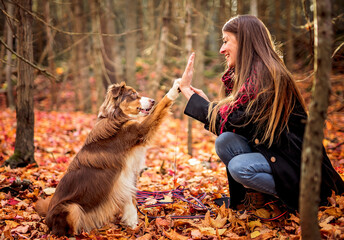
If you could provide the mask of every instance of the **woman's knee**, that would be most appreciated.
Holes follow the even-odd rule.
[[[215,141],[215,148],[217,155],[222,159],[227,153],[227,149],[226,151],[227,146],[226,146],[229,142],[231,138],[232,133],[228,132],[224,132],[217,137]]]
[[[238,154],[249,152],[251,151],[246,139],[242,136],[234,133],[232,132],[225,132],[220,135],[217,138],[215,142],[215,149],[217,154],[222,160],[229,157],[231,158],[237,155]]]
[[[244,160],[243,162],[240,155],[237,156],[232,158],[230,162],[228,164],[228,170],[231,175],[236,181],[241,183],[243,181],[241,181],[247,174],[248,173],[247,168],[247,163],[246,165]]]

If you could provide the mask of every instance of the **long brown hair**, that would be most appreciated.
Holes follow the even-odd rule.
[[[276,138],[278,138],[283,130],[287,125],[288,120],[296,102],[299,101],[305,110],[304,101],[297,87],[294,79],[283,63],[276,50],[270,34],[267,28],[259,19],[254,16],[246,15],[239,15],[229,20],[223,27],[222,31],[235,34],[238,45],[237,56],[235,68],[234,81],[232,92],[221,100],[215,103],[210,104],[208,118],[210,121],[210,131],[216,132],[216,118],[221,107],[226,106],[232,106],[240,96],[241,92],[247,79],[252,78],[258,93],[255,98],[250,100],[247,106],[245,114],[249,116],[249,120],[245,125],[252,122],[258,125],[254,135],[262,134],[261,142],[266,143],[270,146]]]

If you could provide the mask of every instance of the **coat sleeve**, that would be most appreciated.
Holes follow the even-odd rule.
[[[188,115],[188,116],[193,118],[205,124],[205,125],[209,125],[209,122],[207,118],[208,112],[208,108],[210,103],[206,100],[197,94],[196,93],[192,95],[188,102],[184,111],[184,114]]]
[[[209,131],[209,121],[207,117],[208,115],[209,102],[197,94],[195,93],[190,98],[184,111],[184,115],[185,114],[205,124],[205,128]],[[246,135],[245,132],[247,131],[246,127],[240,128],[239,126],[245,125],[247,118],[245,114],[245,107],[241,107],[229,115],[225,120],[221,118],[220,114],[217,115],[216,125],[217,133],[215,134],[219,135],[222,127],[223,122],[225,122],[223,128],[223,132],[228,131],[235,131],[237,127],[239,131],[243,133],[240,133]]]

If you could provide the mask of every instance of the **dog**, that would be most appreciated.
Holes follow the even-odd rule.
[[[52,198],[38,200],[35,206],[36,211],[45,218],[46,223],[53,235],[62,236],[79,234],[83,231],[88,232],[93,229],[100,228],[109,222],[114,221],[115,217],[121,215],[121,224],[134,228],[138,223],[138,217],[136,207],[136,181],[139,173],[144,166],[145,153],[151,139],[157,132],[159,126],[167,116],[171,105],[178,95],[179,79],[177,79],[169,91],[156,106],[154,100],[146,97],[142,97],[132,88],[123,83],[109,86],[105,99],[99,110],[97,121],[79,152],[75,156],[58,185]]]

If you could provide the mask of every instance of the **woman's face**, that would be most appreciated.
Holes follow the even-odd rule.
[[[225,55],[228,67],[235,67],[237,54],[237,50],[238,48],[236,36],[232,33],[223,31],[223,38],[222,36],[223,43],[220,49],[220,53]]]

